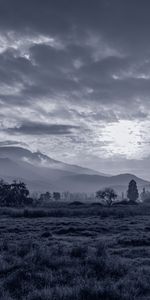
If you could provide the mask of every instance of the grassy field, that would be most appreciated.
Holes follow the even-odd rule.
[[[7,300],[17,299],[30,300],[90,300],[105,299],[118,300],[137,299],[141,300],[150,299],[150,206],[139,205],[135,206],[122,206],[107,208],[102,207],[98,205],[86,204],[81,205],[57,203],[50,208],[18,209],[4,208],[0,208],[0,300]]]

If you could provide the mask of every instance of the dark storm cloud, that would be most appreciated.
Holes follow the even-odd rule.
[[[33,28],[41,31],[66,32],[69,28],[71,24],[75,26],[77,24],[98,29],[98,25],[103,30],[110,34],[121,35],[121,31],[127,38],[127,31],[129,36],[135,37],[136,32],[136,39],[139,31],[139,35],[144,27],[145,31],[145,35],[148,31],[149,19],[149,0],[142,0],[142,6],[140,0],[125,1],[123,0],[116,0],[112,1],[108,0],[81,0],[83,1],[65,0],[61,1],[57,0],[45,0],[44,3],[40,0],[29,0],[25,1],[21,0],[14,0],[13,3],[9,0],[1,0],[0,3],[0,23],[4,28],[11,29],[17,29],[19,25],[20,29],[29,28]],[[143,26],[141,27],[141,22]]]
[[[25,147],[29,146],[25,143],[14,140],[8,140],[0,142],[0,147],[11,146],[19,146],[17,145],[23,146],[27,146]]]
[[[72,132],[72,130],[80,128],[77,126],[68,125],[60,124],[47,124],[43,123],[27,122],[29,123],[24,123],[17,127],[9,128],[8,128],[5,130],[9,133],[16,134],[37,135],[62,135],[71,134]]]
[[[0,79],[3,84],[12,85],[23,84],[19,95],[6,93],[8,89],[5,89],[4,95],[0,90],[0,97],[2,101],[13,103],[32,105],[32,102],[36,101],[37,97],[50,96],[60,93],[65,93],[67,97],[71,96],[74,91],[76,91],[76,100],[82,101],[82,98],[86,97],[86,101],[91,100],[103,103],[121,102],[128,101],[128,98],[137,96],[146,97],[150,91],[150,80],[142,78],[123,78],[116,80],[112,78],[113,74],[121,72],[122,69],[127,71],[127,65],[131,62],[126,58],[121,58],[111,57],[107,59],[106,58],[98,62],[94,62],[79,68],[79,70],[73,70],[73,62],[70,55],[65,51],[56,50],[44,45],[37,45],[31,48],[31,54],[33,59],[36,63],[35,65],[29,60],[23,57],[15,57],[13,51],[6,51],[0,55],[1,68],[0,69]],[[92,94],[82,91],[88,87],[94,90]],[[76,76],[78,80],[74,80]]]
[[[0,71],[0,79],[7,84],[11,84],[22,83],[22,88],[19,95],[11,96],[11,101],[9,95],[0,95],[2,100],[13,102],[30,103],[38,98],[36,97],[53,96],[57,94],[64,93],[66,97],[71,99],[74,95],[75,100],[82,101],[86,98],[86,101],[95,101],[99,103],[106,103],[130,101],[129,98],[133,98],[137,96],[146,97],[149,92],[149,81],[142,78],[125,78],[121,80],[114,80],[113,76],[120,73],[121,71],[128,72],[128,69],[137,63],[137,59],[142,61],[145,54],[145,44],[149,40],[146,35],[148,31],[146,27],[149,23],[147,11],[149,8],[149,1],[144,1],[145,5],[140,6],[140,1],[126,1],[126,5],[123,1],[99,1],[95,0],[93,4],[89,1],[46,1],[43,3],[34,0],[25,2],[16,0],[13,3],[7,0],[5,1],[0,1],[0,21],[2,32],[7,33],[14,31],[19,33],[19,38],[38,34],[51,35],[59,38],[63,46],[60,50],[46,44],[34,42],[28,47],[29,59],[18,55],[16,50],[9,49],[2,53],[0,57],[1,66]],[[143,34],[140,38],[142,42],[138,43],[138,47],[135,52],[135,39],[139,38],[139,30],[143,30]],[[93,89],[93,93],[89,94],[86,91],[87,87]],[[98,56],[98,61],[93,60],[94,55]]]
[[[54,69],[58,68],[59,66],[59,70],[64,67],[68,67],[70,64],[71,60],[67,52],[63,48],[61,51],[53,48],[51,46],[47,45],[42,45],[42,44],[40,45],[35,45],[32,47],[30,49],[31,56],[38,65],[42,65],[42,67],[46,67],[45,66],[50,68],[50,72]]]
[[[71,92],[79,88],[79,85],[75,81],[70,73],[73,68],[73,62],[67,52],[68,51],[62,51],[54,50],[52,47],[44,45],[36,45],[30,48],[31,60],[27,59],[27,58],[16,55],[16,51],[10,49],[0,54],[0,82],[7,85],[14,85],[14,88],[18,84],[22,84],[22,88],[19,95],[12,96],[14,95],[11,92],[10,98],[8,92],[6,96],[7,88],[4,94],[0,91],[0,98],[6,103],[6,101],[20,104],[24,101],[24,105],[28,105],[38,97],[52,95],[59,92]]]
[[[62,7],[58,10],[58,6],[62,6],[61,3],[58,1],[45,0],[43,5],[43,2],[39,0],[31,0],[33,1],[27,0],[26,2],[22,0],[17,0],[13,1],[13,3],[9,0],[4,1],[2,0],[0,2],[0,24],[2,28],[10,30],[17,30],[30,31],[31,29],[40,32],[45,32],[50,33],[48,32],[58,33],[58,31],[63,32],[69,28],[70,23],[65,19],[65,15],[62,14]]]

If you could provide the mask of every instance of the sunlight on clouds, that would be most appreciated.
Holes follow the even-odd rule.
[[[61,41],[54,37],[39,34],[29,35],[31,36],[25,35],[21,36],[13,31],[11,31],[6,34],[0,33],[0,53],[2,53],[8,49],[9,48],[11,48],[20,52],[21,55],[26,58],[29,59],[29,48],[34,44],[44,44],[52,47],[58,49],[62,49],[65,47],[64,46]]]
[[[11,86],[7,84],[1,83],[0,86],[0,94],[3,95],[9,95],[13,96],[11,95],[16,95],[16,96],[20,94],[23,88],[23,84],[19,83],[17,83],[13,85],[11,85]]]
[[[137,123],[139,122],[125,120],[120,120],[118,123],[114,123],[107,126],[104,131],[103,133],[103,137],[106,142],[108,141],[110,143],[107,145],[107,149],[108,153],[114,154],[118,153],[124,155],[129,158],[137,156],[141,155],[140,154],[140,150],[142,141],[141,130],[141,125]]]

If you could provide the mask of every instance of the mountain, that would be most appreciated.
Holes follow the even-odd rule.
[[[150,188],[150,182],[149,182],[138,177],[132,174],[121,174],[113,176],[109,176],[92,175],[80,174],[78,175],[72,175],[68,177],[64,177],[60,183],[61,187],[65,186],[66,189],[69,189],[69,186],[73,187],[74,191],[77,190],[83,192],[86,190],[88,193],[96,191],[99,189],[106,187],[111,187],[115,189],[118,193],[126,192],[129,182],[133,179],[135,180],[138,186],[139,191],[140,191],[145,187]]]
[[[146,181],[131,174],[121,174],[114,176],[107,175],[90,169],[74,165],[67,164],[60,161],[55,160],[46,155],[45,155],[40,152],[31,152],[30,150],[19,147],[7,146],[9,147],[0,147],[0,177],[7,181],[11,181],[14,179],[19,179],[25,182],[28,186],[31,191],[43,192],[48,190],[53,191],[60,191],[81,192],[93,193],[99,189],[105,187],[111,187],[115,188],[117,192],[121,193],[126,191],[128,184],[131,179],[134,179],[137,183],[139,190],[140,190],[144,187],[150,187],[150,183]]]
[[[0,158],[8,158],[11,160],[18,162],[27,162],[31,164],[31,165],[48,168],[61,170],[64,171],[71,172],[79,174],[98,175],[102,175],[107,176],[107,174],[101,173],[97,171],[88,168],[84,168],[80,166],[64,163],[60,161],[55,160],[46,155],[45,155],[40,152],[31,152],[31,151],[21,147],[17,147],[13,146],[14,147],[8,146],[4,146],[6,147],[0,147]]]

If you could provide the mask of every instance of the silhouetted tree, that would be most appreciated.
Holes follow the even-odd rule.
[[[10,203],[11,202],[15,204],[13,205],[20,206],[24,205],[27,201],[27,197],[29,196],[29,192],[27,188],[26,187],[25,183],[21,182],[12,181],[14,182],[11,184],[11,188],[9,196]]]
[[[128,187],[127,196],[130,201],[135,203],[139,196],[137,185],[135,180],[131,180],[129,183]]]
[[[54,200],[60,200],[61,196],[59,192],[53,192],[53,196]]]
[[[113,202],[117,196],[116,192],[111,188],[105,188],[105,189],[97,191],[96,194],[96,198],[103,200],[107,205],[107,206],[111,206]]]
[[[32,199],[27,196],[29,196],[29,192],[27,188],[25,184],[26,183],[13,181],[13,183],[11,184],[5,183],[2,179],[0,182],[0,205],[3,206],[21,206],[31,204],[32,200],[31,202]]]
[[[0,206],[4,206],[7,205],[6,202],[6,200],[8,196],[10,193],[11,188],[10,184],[4,182],[4,180],[0,180]]]

